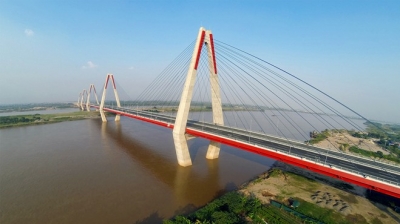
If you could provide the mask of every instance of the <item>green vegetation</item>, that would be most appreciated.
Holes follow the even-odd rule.
[[[384,153],[380,151],[373,152],[371,151],[362,149],[356,146],[351,146],[347,143],[344,143],[339,146],[339,149],[343,151],[349,150],[351,152],[359,154],[367,157],[378,158],[382,158],[393,162],[400,163],[400,150],[399,146],[400,140],[400,125],[396,124],[383,124],[371,122],[366,122],[365,124],[367,127],[365,132],[360,132],[352,130],[325,130],[320,133],[314,132],[309,133],[311,138],[308,142],[314,144],[320,142],[324,140],[330,136],[330,132],[348,132],[352,136],[358,138],[367,139],[371,139],[381,147],[391,153],[388,155],[384,155]]]
[[[371,222],[373,224],[382,224],[384,223],[377,218],[376,216]]]
[[[392,153],[393,154],[385,155],[380,151],[374,152],[358,148],[357,146],[351,146],[350,148],[349,146],[349,151],[355,153],[360,154],[367,157],[381,158],[398,163],[400,163],[400,150],[398,149],[393,150]]]
[[[177,216],[170,220],[164,220],[164,224],[197,223],[228,223],[303,223],[320,223],[333,224],[368,223],[365,218],[359,215],[349,215],[345,216],[338,212],[332,209],[320,207],[320,206],[303,200],[299,198],[292,198],[292,200],[299,202],[298,208],[290,208],[288,204],[283,201],[284,197],[275,197],[281,202],[275,201],[267,205],[263,205],[256,197],[246,196],[237,192],[231,192],[211,202],[202,208],[195,212],[186,216]],[[309,179],[292,173],[285,174],[292,177],[298,176],[297,180],[306,181],[310,181]],[[355,200],[352,196],[347,196],[346,199]],[[272,175],[278,174],[278,172],[271,172]]]
[[[275,195],[275,199],[270,201],[270,204],[263,205],[260,200],[250,193],[250,197],[237,192],[230,192],[204,206],[195,212],[185,216],[181,215],[175,217],[170,220],[164,220],[164,224],[172,224],[183,223],[187,224],[198,223],[253,223],[305,223],[346,224],[359,223],[364,224],[368,223],[367,219],[359,214],[344,214],[334,209],[321,206],[313,202],[309,202],[297,197],[290,197],[288,200],[288,194],[282,188],[282,194]],[[268,178],[273,177],[284,178],[291,185],[307,190],[303,185],[320,185],[317,181],[301,175],[275,168],[268,171]],[[356,196],[352,194],[337,194],[348,203],[354,204],[358,203]],[[378,218],[387,218],[386,214],[380,214],[369,222],[379,224],[383,222]],[[346,189],[354,188],[344,182],[341,188]],[[297,202],[297,206],[289,206],[295,203],[293,202]]]
[[[80,112],[75,112],[59,114],[41,114],[27,115],[5,116],[0,116],[0,128],[19,126],[31,125],[42,124],[52,123],[66,121],[78,120],[87,118],[91,117],[95,117],[99,116],[98,112],[94,112],[78,111]]]
[[[278,177],[284,175],[284,173],[281,169],[273,168],[269,171],[269,177]]]
[[[400,125],[398,124],[384,124],[373,122],[368,122],[364,124],[368,125],[367,126],[368,137],[372,138],[383,139],[383,140],[399,142],[400,140]]]
[[[300,202],[300,206],[295,210],[307,216],[320,221],[327,224],[346,223],[354,223],[348,221],[345,216],[344,216],[338,212],[332,209],[320,207],[320,206],[303,200],[299,198],[294,199]]]
[[[315,191],[319,185],[315,180],[308,177],[296,174],[288,171],[284,172],[282,170],[282,175],[289,180],[289,184],[293,186],[297,186],[297,188],[311,193]],[[293,192],[288,193],[283,189],[281,189],[281,194],[285,196],[292,196],[293,194]]]
[[[208,204],[194,213],[187,216],[177,216],[170,220],[165,220],[163,224],[188,223],[214,223],[218,224],[243,223],[267,223],[303,223],[301,219],[274,206],[263,206],[257,198],[253,197],[247,197],[237,192],[230,192]]]
[[[312,137],[313,138],[308,141],[311,144],[315,144],[324,140],[330,136],[328,135],[330,135],[328,130],[325,130],[319,133],[315,133]]]
[[[350,148],[349,146],[349,151],[355,153],[360,154],[367,157],[379,157],[377,153],[375,152],[362,149],[361,149],[356,146],[351,146]]]
[[[350,134],[355,137],[367,139],[377,139],[379,140],[375,142],[378,144],[383,148],[384,148],[394,153],[399,150],[398,146],[399,147],[398,143],[400,142],[400,125],[396,124],[382,124],[374,122],[365,122],[366,127],[367,125],[366,132],[361,132],[349,131]]]

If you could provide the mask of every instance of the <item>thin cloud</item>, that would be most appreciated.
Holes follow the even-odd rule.
[[[96,67],[99,66],[95,64],[91,61],[88,61],[86,65],[82,66],[82,69],[91,69]]]
[[[33,30],[29,29],[25,29],[24,34],[25,32],[25,35],[29,37],[29,36],[33,36],[34,34]]]
[[[135,68],[132,66],[127,69],[132,70]]]

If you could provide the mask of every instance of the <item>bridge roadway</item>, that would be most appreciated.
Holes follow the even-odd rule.
[[[257,132],[253,132],[242,129],[216,125],[211,123],[192,120],[188,120],[187,127],[187,134],[212,140],[236,147],[304,168],[368,188],[400,198],[400,166],[396,166],[372,160],[367,158],[346,154],[342,152],[323,149],[306,144],[302,142],[286,139]],[[125,108],[109,107],[103,109],[106,111],[141,120],[173,129],[175,117],[164,114]],[[91,104],[91,107],[97,108],[99,107]]]

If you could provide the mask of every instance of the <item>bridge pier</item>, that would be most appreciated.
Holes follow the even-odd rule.
[[[92,90],[93,89],[97,105],[99,105],[99,103],[96,91],[94,84],[91,84],[89,88],[89,91],[87,97],[86,106],[86,110],[89,111],[90,111],[90,98]]]
[[[81,106],[81,103],[80,103],[82,95],[82,93],[80,93],[78,98],[77,105],[80,109]]]
[[[192,165],[186,137],[185,137],[187,121],[190,108],[197,71],[203,44],[207,46],[209,64],[210,78],[212,104],[213,120],[214,124],[223,125],[222,105],[221,100],[217,72],[213,39],[212,32],[201,27],[199,31],[189,67],[177,114],[173,131],[173,136],[178,163],[182,166],[188,166]],[[215,159],[219,157],[220,147],[220,143],[211,141],[209,145],[206,158],[209,159]]]
[[[193,164],[192,163],[188,147],[187,140],[185,135],[180,135],[179,133],[173,132],[173,136],[176,153],[178,164],[185,167],[187,166],[191,166]]]
[[[84,105],[85,107],[84,101],[87,100],[83,97],[85,97],[85,92],[86,94],[86,99],[88,94],[86,89],[84,89],[82,93],[81,98],[80,105],[79,105],[82,111],[84,111],[85,110]]]
[[[104,87],[101,101],[99,110],[101,115],[102,120],[103,122],[107,122],[107,120],[104,111],[104,106],[106,94],[108,83],[111,77],[111,81],[113,85],[114,93],[116,99],[117,105],[117,107],[121,107],[121,106],[118,94],[116,88],[116,86],[113,74],[107,74],[105,83]],[[118,113],[115,118],[115,121],[120,121],[120,116]]]
[[[207,159],[215,159],[219,157],[220,148],[220,144],[219,142],[211,141],[210,141],[206,156]]]

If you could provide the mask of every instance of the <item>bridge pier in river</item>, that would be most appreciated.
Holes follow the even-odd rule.
[[[99,105],[99,103],[96,91],[94,84],[91,84],[89,88],[89,91],[87,97],[86,106],[86,110],[89,111],[90,111],[90,98],[92,90],[93,88],[95,98],[96,100],[97,105]]]
[[[101,102],[99,109],[101,116],[103,122],[107,122],[107,120],[104,111],[104,106],[106,94],[106,92],[109,80],[111,79],[113,86],[114,93],[118,107],[122,107],[121,106],[117,90],[116,91],[116,86],[113,74],[107,74],[107,75],[103,91]],[[120,121],[120,116],[118,113],[115,118],[115,121]]]
[[[193,94],[193,90],[196,78],[198,66],[203,45],[205,44],[207,48],[208,61],[210,74],[211,97],[212,105],[213,123],[219,125],[223,125],[222,102],[221,104],[220,88],[218,80],[214,46],[213,37],[212,32],[201,27],[199,31],[189,67],[177,114],[173,131],[173,136],[178,163],[182,166],[188,166],[192,165],[186,137],[186,127],[192,98]],[[206,157],[208,159],[215,159],[219,157],[220,147],[220,143],[211,141],[209,145]]]
[[[86,101],[86,98],[88,98],[88,94],[86,89],[85,88],[81,94],[80,93],[81,99],[82,100],[78,101],[78,105],[81,109],[83,112],[85,109],[85,104],[82,102]],[[85,95],[86,93],[86,97],[85,99]]]

